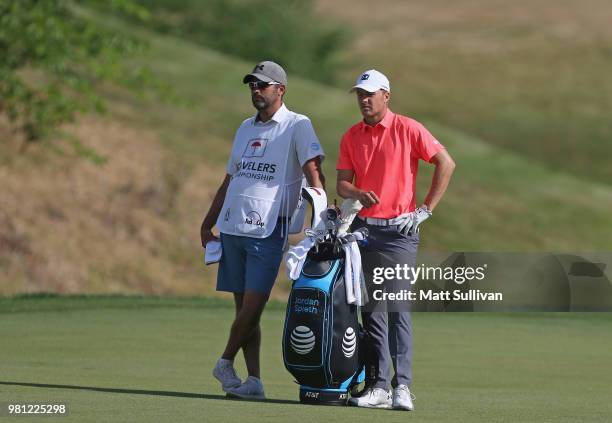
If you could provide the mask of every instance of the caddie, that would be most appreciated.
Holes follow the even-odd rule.
[[[379,71],[373,69],[360,74],[353,88],[363,120],[351,127],[342,137],[337,165],[337,192],[341,197],[360,200],[364,207],[353,222],[352,231],[364,226],[369,230],[368,245],[361,249],[363,267],[369,292],[373,285],[371,276],[374,266],[415,266],[420,227],[425,220],[431,217],[448,186],[455,164],[446,150],[422,124],[408,117],[393,113],[388,106],[391,93],[389,79]],[[362,310],[362,321],[372,343],[373,356],[367,364],[367,390],[359,397],[349,399],[355,406],[409,410],[415,409],[410,388],[412,380],[412,330],[409,310],[400,308],[393,311]],[[420,206],[416,207],[416,177],[420,160],[433,164],[435,169],[429,191]],[[396,372],[391,378],[391,364]],[[370,304],[376,303],[370,294]],[[405,287],[409,287],[409,281],[404,281]]]
[[[201,239],[204,249],[210,241],[220,241],[211,231],[215,224],[220,233],[221,255],[217,277],[217,290],[233,293],[236,313],[224,351],[213,369],[213,374],[219,381],[223,390],[230,396],[246,399],[265,399],[264,389],[260,377],[260,351],[261,333],[259,322],[277,275],[291,223],[300,231],[303,221],[290,220],[297,206],[304,177],[309,186],[324,188],[324,178],[320,168],[325,155],[309,118],[289,110],[282,100],[287,86],[286,72],[279,64],[264,60],[242,79],[249,86],[252,103],[258,113],[242,122],[235,135],[230,158],[227,164],[227,173],[217,192],[201,227]],[[234,359],[242,348],[249,376],[243,382],[237,375],[233,365]]]

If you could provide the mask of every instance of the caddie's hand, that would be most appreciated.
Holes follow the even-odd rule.
[[[357,198],[365,208],[369,208],[375,204],[379,204],[381,202],[380,201],[377,195],[372,191],[361,191],[358,197]]]
[[[211,229],[207,229],[203,228],[201,230],[201,239],[202,247],[206,249],[206,244],[211,241],[219,241],[219,238],[213,234]]]

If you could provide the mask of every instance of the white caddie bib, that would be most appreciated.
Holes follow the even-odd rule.
[[[282,207],[288,207],[288,200],[283,204],[283,194],[287,191],[298,190],[293,185],[301,185],[302,177],[294,181],[287,181],[287,168],[292,150],[294,124],[282,125],[277,124],[267,125],[256,125],[248,124],[241,126],[235,139],[234,149],[242,152],[237,172],[232,175],[223,206],[216,224],[220,231],[227,234],[261,238],[271,235],[276,225]],[[283,210],[283,216],[291,216],[295,210]],[[293,121],[297,118],[293,116],[289,119]]]

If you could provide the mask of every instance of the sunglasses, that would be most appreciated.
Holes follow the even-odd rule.
[[[248,82],[248,85],[251,90],[259,89],[260,90],[266,89],[269,85],[281,85],[277,82],[273,82],[255,81],[250,81],[252,82]]]

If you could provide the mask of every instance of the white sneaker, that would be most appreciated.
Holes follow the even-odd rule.
[[[221,382],[223,391],[227,392],[228,389],[239,386],[241,383],[241,379],[237,375],[235,370],[233,367],[233,362],[222,358],[220,358],[217,362],[213,370],[213,376]]]
[[[262,381],[258,378],[253,376],[249,376],[240,386],[231,388],[226,391],[228,397],[233,397],[243,399],[254,399],[261,400],[265,399],[265,396]]]
[[[413,395],[410,391],[407,385],[399,385],[394,389],[393,396],[393,401],[392,405],[393,409],[405,410],[412,411],[414,410],[413,399],[415,399]]]
[[[390,409],[392,406],[391,392],[381,388],[370,388],[362,396],[355,398],[350,398],[349,403],[354,406],[372,408],[379,408]]]

